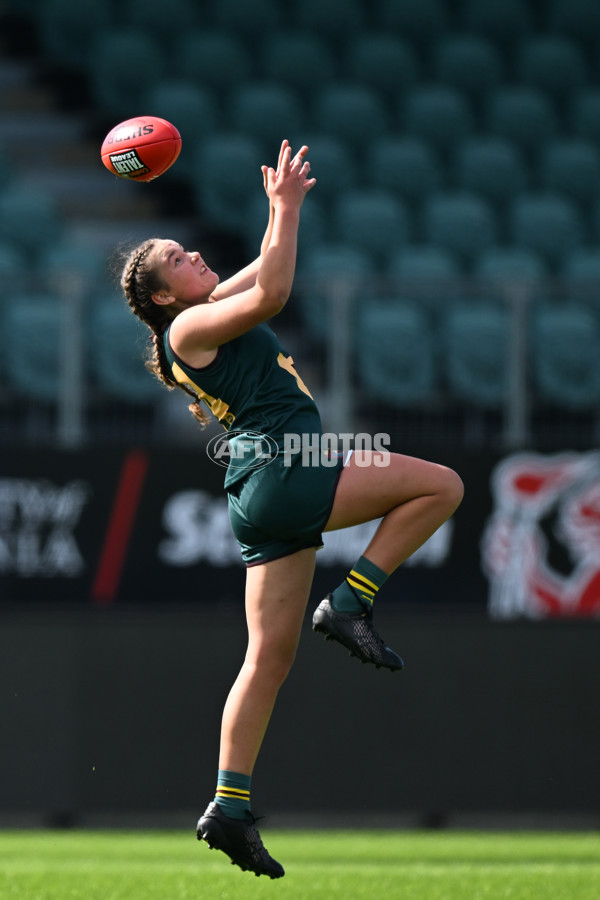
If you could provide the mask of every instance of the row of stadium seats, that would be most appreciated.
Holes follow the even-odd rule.
[[[442,328],[434,329],[424,310],[415,302],[379,296],[355,305],[353,339],[356,368],[356,389],[374,401],[399,408],[412,407],[432,401],[436,396],[483,409],[501,409],[505,401],[509,364],[510,320],[508,310],[500,304],[475,300],[453,304],[441,318]],[[600,400],[600,314],[583,305],[540,302],[533,308],[527,339],[531,384],[537,400],[550,406],[576,410],[592,409]],[[135,404],[153,403],[158,397],[159,384],[147,375],[142,362],[147,342],[147,329],[125,310],[122,299],[111,296],[94,305],[83,321],[87,386],[102,397]],[[2,380],[16,396],[51,403],[58,397],[61,353],[61,318],[56,295],[17,296],[2,314],[3,333],[9,335],[2,359]],[[321,306],[321,319],[326,327],[326,308]]]
[[[67,0],[7,0],[8,5],[21,10],[25,8],[41,17],[44,30],[66,30],[74,22],[87,18],[89,30],[97,31],[102,28],[122,23],[135,27],[144,26],[162,39],[177,33],[183,21],[189,29],[215,27],[232,30],[253,41],[280,28],[305,29],[319,32],[335,43],[374,27],[397,31],[418,47],[429,47],[432,41],[454,29],[463,29],[505,43],[514,44],[515,38],[536,33],[541,30],[571,37],[592,44],[600,26],[600,13],[595,0],[551,0],[538,4],[523,0],[379,0],[298,0],[293,5],[277,0],[211,0],[200,5],[192,0],[171,0],[168,17],[162,0],[88,0],[84,5],[71,3]]]

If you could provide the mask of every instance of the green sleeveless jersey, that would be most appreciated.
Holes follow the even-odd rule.
[[[292,357],[283,349],[274,333],[266,324],[262,323],[239,337],[220,346],[215,359],[206,367],[194,368],[185,364],[171,349],[169,341],[169,327],[163,336],[166,355],[176,382],[191,386],[229,433],[230,457],[225,479],[225,489],[257,467],[255,450],[250,439],[255,434],[266,435],[282,449],[285,434],[321,435],[321,421],[317,407],[308,390],[295,370]]]

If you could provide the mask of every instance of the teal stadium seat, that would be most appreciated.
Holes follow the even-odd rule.
[[[575,94],[571,102],[568,115],[568,124],[573,136],[590,141],[598,148],[600,148],[600,87],[589,87]]]
[[[512,50],[516,41],[530,33],[534,29],[535,21],[532,6],[530,0],[459,0],[456,13],[458,22],[464,30],[482,35],[500,45],[507,45]]]
[[[269,32],[264,39],[260,61],[260,74],[263,78],[271,80],[277,84],[286,86],[301,93],[303,101],[307,101],[322,84],[332,81],[338,75],[338,64],[330,44],[323,35],[308,30],[304,31],[285,29]]]
[[[457,147],[455,163],[455,180],[460,190],[479,194],[498,211],[504,211],[507,204],[527,187],[527,169],[519,149],[515,144],[500,138],[485,135],[467,139]]]
[[[100,34],[92,46],[88,68],[90,88],[94,102],[103,112],[126,120],[132,116],[132,110],[139,110],[147,91],[162,80],[166,71],[167,56],[159,39],[152,35],[141,32],[138,28],[121,27]]]
[[[590,248],[586,247],[577,249],[563,260],[560,273],[568,298],[588,305],[600,312],[600,251],[595,247]]]
[[[334,322],[331,304],[331,294],[337,291],[342,291],[350,297],[352,302],[360,299],[364,292],[372,292],[373,282],[378,273],[373,260],[365,250],[352,245],[329,241],[316,245],[298,259],[296,287],[302,321],[312,336],[324,342],[329,339]]]
[[[538,397],[549,406],[577,410],[597,409],[600,398],[600,319],[591,309],[575,304],[557,305],[548,303],[535,309],[532,325],[532,350],[533,378]]]
[[[433,49],[432,67],[434,80],[460,91],[474,101],[478,101],[502,84],[504,76],[502,58],[497,48],[492,41],[480,35],[464,33],[455,33],[440,38]]]
[[[366,8],[362,0],[326,0],[297,0],[289,5],[288,16],[292,29],[310,30],[322,35],[335,46],[338,43],[342,44],[352,35],[363,31],[367,24]]]
[[[544,92],[529,86],[511,84],[500,88],[490,96],[484,115],[486,131],[495,136],[513,142],[527,155],[532,155],[558,134],[558,119],[554,104]]]
[[[600,4],[595,0],[546,0],[543,6],[546,27],[550,32],[568,37],[584,45],[589,45],[595,50],[597,46],[598,35],[600,31]]]
[[[189,82],[201,89],[210,89],[216,92],[217,100],[220,104],[232,88],[247,81],[253,76],[254,68],[248,47],[241,36],[226,29],[208,27],[201,30],[187,32],[181,37],[173,56],[173,74]]]
[[[564,138],[553,142],[542,148],[540,158],[541,182],[544,189],[561,195],[582,207],[588,207],[599,199],[600,193],[600,151],[592,142],[574,138]]]
[[[371,141],[381,137],[387,132],[390,126],[390,120],[386,105],[378,92],[364,85],[351,83],[338,82],[325,85],[316,93],[312,113],[312,130],[327,132],[346,142],[352,150],[362,153],[367,140]]]
[[[548,275],[548,267],[540,256],[531,251],[517,247],[504,245],[491,247],[482,253],[475,263],[473,274],[481,283],[483,291],[506,297],[507,291],[523,288],[534,293],[540,289]]]
[[[412,45],[423,50],[429,50],[434,40],[447,30],[449,22],[449,17],[447,5],[443,0],[401,0],[372,0],[371,4],[374,20],[381,29],[400,35]]]
[[[0,193],[0,241],[10,242],[16,247],[27,252],[39,252],[41,248],[60,239],[64,228],[64,224],[61,212],[53,197],[34,188],[30,188],[16,182]]]
[[[160,397],[161,384],[150,376],[144,365],[149,344],[149,329],[133,315],[120,295],[106,295],[95,304],[89,319],[88,352],[91,374],[95,386],[106,398],[137,405],[150,403]]]
[[[585,58],[578,45],[567,38],[557,35],[537,35],[527,39],[521,46],[518,52],[516,71],[517,77],[522,84],[544,92],[555,104],[560,104],[585,86],[587,77]]]
[[[341,242],[363,249],[382,263],[386,262],[390,255],[411,239],[411,224],[409,215],[404,204],[390,193],[376,188],[354,188],[341,195],[334,203],[331,213],[332,234]]]
[[[387,136],[380,139],[371,141],[367,149],[366,162],[366,170],[373,186],[391,191],[404,201],[412,205],[418,205],[432,192],[441,187],[444,175],[444,171],[436,152],[429,143],[416,137],[402,136]]]
[[[453,305],[445,315],[443,333],[443,367],[448,389],[456,401],[481,410],[499,410],[504,403],[507,387],[507,371],[509,340],[509,323],[507,311],[491,302],[480,301]]]
[[[139,30],[159,41],[161,45],[171,51],[180,34],[182,26],[191,31],[202,26],[203,18],[196,0],[168,0],[168,8],[163,0],[119,0],[118,7],[118,20],[121,25]],[[82,6],[86,7],[89,0],[85,0]]]
[[[57,400],[60,378],[60,306],[57,296],[43,293],[11,296],[11,302],[3,312],[4,338],[4,368],[9,389],[17,396],[29,400],[51,404]]]
[[[42,57],[59,65],[75,69],[84,69],[88,62],[93,42],[97,35],[109,29],[114,23],[115,18],[112,5],[103,0],[88,0],[84,3],[74,3],[70,0],[45,0],[39,3],[35,13],[35,21],[40,44]]]
[[[425,202],[423,212],[423,226],[425,240],[434,245],[455,254],[463,263],[469,264],[497,241],[497,223],[491,206],[477,194],[457,191],[432,194]]]
[[[206,134],[218,132],[221,123],[220,110],[214,93],[209,88],[203,88],[183,79],[163,81],[150,89],[142,102],[143,108],[149,110],[151,114],[161,117],[174,124],[178,129],[182,138],[181,152],[177,160],[177,174],[191,179],[197,176],[195,165],[195,152]]]
[[[421,63],[414,49],[409,42],[392,33],[383,31],[368,31],[349,38],[344,53],[344,69],[347,79],[365,85],[383,94],[395,102],[399,94],[416,84],[422,73]]]
[[[34,275],[28,262],[25,251],[20,247],[7,240],[3,239],[0,243],[0,283],[4,286],[4,290],[10,291],[11,294],[20,294],[29,290],[32,285]]]
[[[74,275],[79,278],[85,301],[98,292],[108,290],[111,284],[111,276],[106,252],[98,245],[89,243],[81,244],[66,240],[52,243],[42,248],[36,262],[36,271],[38,279],[48,288],[59,294],[64,280]]]
[[[311,197],[311,201],[315,195],[326,200],[336,199],[345,191],[356,186],[359,173],[359,168],[354,155],[346,142],[326,132],[299,131],[294,133],[292,140],[292,147],[295,151],[304,143],[310,148],[307,157],[311,165],[311,175],[317,178],[318,185]]]
[[[441,311],[458,296],[463,283],[463,272],[458,259],[451,253],[438,247],[427,245],[408,245],[390,257],[386,274],[390,278],[390,283],[402,298],[416,302],[425,309],[437,313]]]
[[[572,252],[583,242],[583,224],[576,206],[558,195],[551,193],[524,194],[515,199],[509,213],[509,224],[510,238],[515,245],[531,251],[542,257],[549,266],[558,266],[565,255]]]
[[[276,0],[208,0],[206,12],[207,17],[216,27],[240,36],[242,40],[262,40],[272,29],[281,27],[283,16],[283,6]]]
[[[378,298],[360,306],[356,336],[356,362],[359,389],[370,408],[381,403],[397,408],[409,408],[421,405],[432,399],[436,388],[436,350],[435,341],[427,316],[416,304],[396,299]]]
[[[263,154],[268,154],[261,161],[276,160],[282,138],[290,138],[292,133],[303,129],[303,108],[294,89],[268,81],[244,83],[232,90],[227,108],[227,118],[232,128],[260,143]]]
[[[199,213],[210,227],[241,233],[246,225],[247,208],[252,198],[258,194],[265,195],[260,167],[264,160],[259,142],[248,136],[237,133],[208,135],[196,150],[196,169],[203,174],[194,183],[196,203]]]
[[[415,87],[405,95],[400,96],[398,105],[399,125],[406,134],[429,143],[442,156],[451,153],[456,145],[465,139],[471,134],[474,125],[472,111],[463,93],[442,84],[429,84]]]

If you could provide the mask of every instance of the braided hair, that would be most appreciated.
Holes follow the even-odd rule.
[[[152,264],[152,253],[157,243],[156,239],[149,239],[133,249],[126,258],[123,266],[120,283],[131,310],[151,330],[149,353],[145,363],[148,370],[170,389],[179,387],[192,397],[193,401],[189,406],[190,411],[202,425],[206,425],[209,419],[202,406],[200,399],[189,385],[177,382],[173,375],[166,356],[163,340],[163,335],[171,320],[167,312],[152,300],[152,295],[167,286],[161,281],[158,271],[158,267]]]

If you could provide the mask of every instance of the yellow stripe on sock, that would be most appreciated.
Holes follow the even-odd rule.
[[[250,791],[246,790],[219,786],[216,791],[216,795],[226,798],[234,798],[246,800],[250,799]]]
[[[372,588],[374,592],[377,592],[379,588],[376,584],[354,570],[351,570],[350,575],[354,577],[359,579],[371,588]]]
[[[367,597],[371,599],[375,596],[375,592],[371,591],[366,588],[359,582],[355,581],[349,577],[347,577],[347,581],[352,587],[357,589]]]

